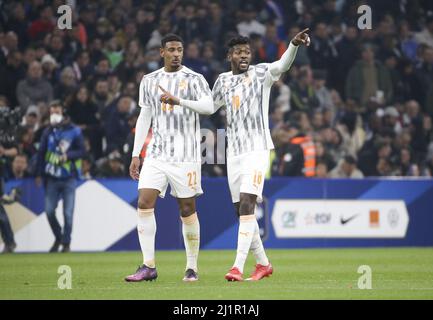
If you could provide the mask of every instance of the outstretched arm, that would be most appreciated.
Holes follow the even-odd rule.
[[[180,99],[180,106],[186,107],[200,114],[209,115],[214,113],[217,109],[214,108],[214,105],[213,100],[211,96],[205,96],[198,100],[197,101]]]
[[[303,45],[310,46],[310,39],[307,33],[309,30],[309,28],[306,28],[295,36],[290,43],[288,48],[279,60],[274,62],[270,64],[269,69],[270,73],[274,76],[279,77],[283,73],[289,70],[296,56],[299,45]]]
[[[161,96],[160,101],[166,103],[173,105],[179,105],[183,107],[186,107],[197,113],[201,114],[205,114],[207,115],[212,114],[217,110],[214,107],[213,98],[209,95],[204,95],[198,100],[190,100],[180,99],[174,96],[166,90],[159,85],[160,90],[164,93]]]

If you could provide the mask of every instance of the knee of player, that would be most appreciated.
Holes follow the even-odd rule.
[[[255,202],[252,201],[248,199],[243,199],[240,201],[239,208],[239,216],[249,215],[253,215],[254,214],[255,206]]]
[[[182,203],[179,205],[180,215],[183,217],[187,217],[195,213],[196,211],[195,204],[192,202],[184,202],[186,203]]]
[[[143,198],[139,197],[138,202],[138,208],[141,209],[153,209],[155,205],[154,201],[150,200],[152,199]]]

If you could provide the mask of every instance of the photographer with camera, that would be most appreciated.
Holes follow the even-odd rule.
[[[16,244],[14,240],[14,234],[12,229],[5,209],[3,205],[3,196],[0,200],[0,231],[4,244],[3,254],[4,253],[13,253],[16,247]]]
[[[0,231],[4,244],[3,253],[13,253],[16,247],[16,244],[14,238],[14,234],[12,229],[5,209],[3,204],[7,204],[15,202],[15,197],[16,191],[12,192],[11,195],[4,195],[4,185],[3,177],[0,181]],[[4,166],[0,163],[0,175],[2,178],[4,171]],[[0,145],[0,158],[3,158],[2,152],[5,152],[6,149]],[[9,149],[9,152],[14,152]]]
[[[14,157],[18,154],[18,150],[14,143],[10,141],[0,141],[0,194],[0,231],[4,244],[3,253],[12,253],[16,247],[14,239],[14,235],[5,209],[3,205],[6,201],[4,198],[4,177],[5,177],[7,168]],[[5,138],[3,135],[1,139]]]
[[[81,160],[85,154],[84,139],[80,128],[72,124],[64,111],[64,107],[60,101],[54,101],[50,103],[50,124],[44,131],[41,138],[40,147],[37,154],[36,179],[37,185],[41,185],[43,179],[45,190],[45,209],[49,223],[55,237],[55,241],[49,252],[57,252],[62,244],[62,252],[70,252],[70,246],[75,197],[76,179],[80,176],[81,166]],[[63,199],[63,212],[65,224],[63,231],[56,217],[56,208],[60,199]]]
[[[18,153],[18,150],[15,133],[17,129],[20,118],[20,109],[11,110],[7,105],[7,100],[4,96],[0,96],[0,231],[4,244],[3,253],[12,253],[16,247],[14,236],[6,211],[3,205],[11,202],[11,198],[4,194],[4,184],[8,169],[14,158]]]

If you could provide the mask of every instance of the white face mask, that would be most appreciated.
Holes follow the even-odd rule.
[[[64,117],[60,114],[51,114],[50,117],[50,121],[51,125],[56,125],[62,122],[63,118]]]

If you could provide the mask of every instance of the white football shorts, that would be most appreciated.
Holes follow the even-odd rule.
[[[164,198],[169,183],[170,184],[172,196],[178,198],[191,198],[203,194],[201,186],[201,163],[197,162],[173,163],[165,162],[150,158],[145,158],[140,173],[138,185],[138,189],[144,189],[146,188],[159,190],[160,192],[159,197]]]
[[[228,181],[233,203],[236,203],[240,201],[240,193],[245,193],[257,195],[257,201],[262,203],[262,195],[265,177],[269,167],[270,155],[270,150],[265,150],[261,151],[256,151],[245,153],[240,155],[227,158],[227,167]]]

